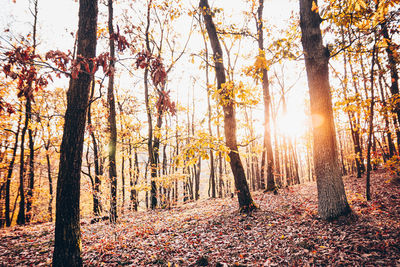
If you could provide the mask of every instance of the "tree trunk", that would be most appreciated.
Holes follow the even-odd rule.
[[[375,102],[374,97],[374,70],[376,51],[376,41],[377,37],[375,35],[375,41],[372,52],[372,59],[370,76],[370,80],[371,86],[370,85],[371,93],[371,102],[370,104],[369,123],[368,141],[367,146],[367,163],[366,184],[366,197],[367,201],[371,201],[370,184],[371,162],[371,150],[373,134],[373,126],[374,106]]]
[[[108,20],[109,40],[110,58],[110,68],[108,84],[107,99],[109,111],[108,120],[110,132],[108,152],[109,166],[109,174],[111,194],[110,213],[110,222],[115,223],[117,219],[117,180],[116,157],[117,133],[116,117],[116,113],[114,93],[114,84],[115,62],[115,51],[113,23],[113,0],[108,0],[108,11],[109,15]]]
[[[20,165],[19,180],[20,184],[19,187],[20,199],[19,206],[19,210],[17,218],[17,224],[20,225],[24,225],[26,221],[25,206],[25,188],[24,190],[25,184],[24,186],[25,180],[25,158],[24,160],[25,154],[25,137],[29,122],[30,107],[30,100],[27,99],[26,101],[25,120],[23,128],[21,134],[20,155]]]
[[[46,152],[46,159],[48,171],[49,190],[50,198],[48,206],[49,219],[51,223],[53,220],[53,211],[52,207],[53,199],[53,183],[51,173],[51,165],[49,152],[47,147]]]
[[[208,130],[211,137],[213,137],[211,122],[212,121],[210,93],[209,82],[209,63],[208,59],[209,55],[208,51],[208,47],[206,39],[205,34],[202,27],[201,33],[203,38],[205,49],[205,63],[206,85],[207,98],[208,118]],[[216,184],[215,169],[214,154],[212,149],[210,149],[210,178],[211,194],[212,198],[216,198]],[[221,197],[221,191],[220,189],[219,194],[220,199]]]
[[[82,266],[81,249],[80,214],[80,183],[83,145],[89,94],[89,88],[91,80],[91,75],[84,72],[80,72],[77,79],[70,78],[69,88],[67,94],[67,109],[65,115],[64,131],[60,151],[60,161],[57,185],[56,215],[55,232],[55,245],[53,257],[53,266]],[[94,58],[96,55],[96,42],[98,4],[96,0],[80,0],[79,13],[77,54],[85,59]],[[92,63],[89,68],[93,68]]]
[[[302,34],[301,42],[303,46],[309,89],[312,119],[314,142],[314,164],[317,181],[318,197],[318,212],[321,218],[326,219],[333,219],[351,212],[345,193],[340,167],[338,161],[338,157],[331,97],[329,81],[329,71],[328,67],[329,55],[329,50],[322,43],[322,36],[320,28],[321,19],[318,13],[312,10],[312,3],[318,4],[316,0],[300,0],[300,23]]]
[[[276,187],[274,179],[274,162],[273,151],[271,141],[270,114],[271,103],[271,99],[269,89],[268,72],[266,68],[262,68],[262,84],[263,88],[264,110],[264,133],[263,148],[261,172],[261,189],[265,189],[268,191],[276,192]],[[257,38],[259,50],[262,53],[258,56],[265,58],[265,54],[263,42],[263,16],[264,0],[259,0],[259,6],[257,12],[258,16],[256,21],[257,27],[257,32],[258,36]],[[264,175],[265,169],[267,174],[266,185],[266,189],[265,186],[265,180]]]
[[[390,89],[392,96],[396,98],[396,100],[399,96],[399,78],[397,70],[397,66],[395,53],[396,49],[393,44],[392,41],[391,36],[389,36],[389,34],[387,26],[387,22],[386,22],[381,25],[383,37],[388,41],[388,44],[386,48],[386,52],[388,57],[388,61],[390,70],[391,80],[391,85]],[[400,126],[400,105],[397,100],[396,102],[396,106],[394,107],[394,111],[397,115],[397,120]]]
[[[101,171],[99,156],[98,147],[95,135],[93,130],[92,129],[89,131],[91,137],[93,148],[94,165],[95,169],[94,185],[93,198],[93,213],[95,217],[97,217],[101,215],[102,207],[101,208],[100,195],[100,189],[101,181],[99,177],[102,175],[102,169]],[[93,99],[95,87],[95,77],[93,74],[91,84],[92,82],[90,99]],[[91,114],[91,103],[89,103],[88,110],[88,123],[90,127],[92,127]]]
[[[230,150],[229,155],[230,159],[230,163],[234,177],[235,185],[238,195],[239,206],[241,212],[249,212],[256,208],[249,190],[243,166],[239,154],[236,137],[236,122],[234,104],[234,99],[231,99],[231,89],[223,88],[223,86],[226,81],[225,72],[223,62],[222,50],[219,41],[214,23],[212,19],[210,7],[207,0],[200,0],[199,7],[201,8],[213,51],[214,61],[217,80],[217,87],[220,91],[222,88],[221,98],[224,114],[224,127],[226,143]]]
[[[22,116],[20,115],[18,122],[18,126],[17,131],[15,134],[15,143],[13,148],[13,152],[11,160],[9,164],[8,170],[6,183],[5,202],[5,213],[6,225],[7,227],[11,226],[10,209],[10,187],[12,175],[13,170],[18,146],[18,141],[20,130]]]

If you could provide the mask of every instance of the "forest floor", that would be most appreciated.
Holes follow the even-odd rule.
[[[284,265],[301,266],[327,265],[372,266],[400,266],[400,183],[390,182],[390,177],[382,171],[376,171],[372,177],[372,201],[366,202],[364,197],[365,187],[365,178],[345,177],[345,184],[348,198],[355,215],[330,222],[321,221],[317,215],[316,183],[295,186],[280,190],[278,195],[260,193],[253,193],[254,198],[260,209],[250,215],[239,215],[236,199],[204,200],[168,210],[132,213],[124,215],[116,225],[111,225],[106,222],[90,224],[88,220],[82,220],[82,255],[85,266],[228,266],[280,266]],[[20,227],[16,227],[0,230],[0,266],[50,266],[53,248],[54,228],[53,222]]]

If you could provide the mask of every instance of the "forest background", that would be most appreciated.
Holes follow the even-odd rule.
[[[293,185],[315,181],[318,175],[314,170],[313,154],[320,153],[313,146],[313,127],[327,120],[322,114],[311,114],[307,78],[301,39],[298,2],[266,1],[262,18],[258,18],[262,1],[231,1],[211,3],[213,18],[222,47],[226,81],[222,85],[214,71],[218,65],[205,14],[199,11],[196,1],[118,1],[113,3],[100,1],[97,28],[97,55],[85,64],[76,64],[77,55],[78,3],[74,1],[32,1],[6,1],[0,23],[2,35],[0,41],[2,72],[0,96],[1,119],[0,192],[1,226],[34,222],[53,221],[55,214],[55,194],[62,136],[68,83],[85,71],[92,74],[83,147],[81,175],[80,214],[84,217],[106,217],[114,221],[128,210],[166,208],[202,198],[232,196],[241,191],[229,166],[235,154],[225,138],[228,131],[223,122],[226,117],[226,92],[236,111],[237,143],[250,191],[263,190],[274,191]],[[311,0],[311,11],[322,16],[322,33],[329,64],[337,153],[341,175],[354,173],[358,177],[367,176],[366,199],[370,198],[369,178],[372,169],[383,166],[397,178],[399,174],[400,113],[398,95],[398,62],[399,18],[398,1],[332,1],[317,4]]]

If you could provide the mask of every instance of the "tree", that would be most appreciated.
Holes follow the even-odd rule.
[[[312,118],[314,147],[314,164],[318,193],[318,212],[322,219],[333,219],[339,216],[349,214],[351,210],[348,204],[345,192],[339,164],[336,140],[329,80],[329,70],[328,66],[329,56],[329,51],[327,47],[323,46],[320,25],[322,20],[318,12],[317,1],[311,0],[300,0],[300,23],[302,35],[301,39],[303,47],[308,82],[309,86],[310,102]]]
[[[67,109],[65,115],[65,120],[64,129],[60,152],[60,160],[57,186],[56,209],[55,238],[55,246],[53,256],[53,266],[82,266],[81,249],[80,214],[80,183],[82,159],[82,154],[87,112],[91,78],[91,74],[86,72],[80,71],[76,79],[71,76],[67,96]],[[80,0],[79,5],[79,15],[77,45],[77,56],[78,64],[83,65],[85,60],[94,58],[96,55],[96,38],[97,24],[98,4],[97,0]],[[92,67],[93,63],[88,62],[89,68]]]
[[[215,25],[212,18],[212,13],[207,0],[200,0],[199,6],[203,16],[213,52],[215,73],[216,71],[217,86],[218,90],[221,90],[221,98],[220,100],[223,108],[224,116],[224,127],[226,143],[230,151],[229,153],[230,163],[235,182],[235,186],[237,191],[240,210],[242,212],[249,212],[255,209],[256,207],[249,190],[243,166],[240,157],[236,137],[236,124],[234,99],[232,99],[232,88],[225,86],[226,80],[225,71],[223,61],[223,55]]]
[[[263,14],[264,2],[263,0],[259,0],[259,6],[257,12],[256,24],[257,28],[257,39],[259,51],[259,57],[264,64],[262,70],[262,85],[263,89],[264,109],[264,136],[262,157],[261,166],[261,189],[264,189],[275,192],[276,188],[274,178],[274,159],[271,141],[270,116],[270,107],[271,99],[269,90],[269,86],[268,73],[266,64],[264,47],[263,26]],[[267,183],[265,188],[265,179],[264,181],[265,169],[267,172]],[[265,156],[267,156],[267,163],[265,160]]]
[[[110,56],[110,68],[108,84],[107,99],[109,111],[108,120],[110,131],[108,155],[109,161],[109,176],[111,183],[111,194],[110,217],[110,221],[115,224],[117,217],[117,180],[116,157],[117,133],[116,117],[116,113],[114,93],[114,83],[115,61],[115,52],[114,35],[115,37],[113,26],[113,0],[108,0],[108,13],[109,11],[108,26],[109,34],[110,38],[109,42]]]

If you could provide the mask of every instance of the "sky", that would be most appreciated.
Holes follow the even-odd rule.
[[[39,0],[39,23],[38,36],[40,41],[38,48],[39,53],[50,49],[65,51],[72,49],[74,41],[73,33],[77,27],[77,21],[78,3],[73,0]],[[307,129],[304,104],[307,86],[304,75],[298,75],[303,71],[301,67],[302,62],[287,62],[285,74],[286,84],[290,85],[297,82],[287,96],[288,105],[288,117],[280,117],[278,123],[289,133],[301,135]],[[12,0],[0,0],[3,4],[0,13],[0,26],[2,37],[6,37],[3,33],[4,29],[14,29],[10,32],[26,35],[31,30],[32,16],[29,12],[29,0],[17,0],[15,4]],[[284,28],[292,13],[298,13],[298,1],[265,0],[264,15],[267,26],[272,24],[278,27]],[[193,75],[203,77],[197,66],[184,61],[189,59],[184,57],[172,74],[171,83],[168,87],[178,95],[187,95],[187,91],[191,94],[192,89]],[[242,0],[210,0],[210,6],[223,8],[228,15],[222,19],[227,23],[235,22],[240,25],[243,14],[246,9],[246,3]],[[206,103],[204,89],[197,89],[193,91],[198,99],[196,110],[203,109],[205,114]],[[193,35],[190,44],[190,50],[202,49],[201,37]],[[261,124],[263,120],[263,106],[254,109],[254,119]],[[188,29],[188,22],[177,24],[178,30],[186,39]],[[250,41],[246,41],[239,52],[245,53],[246,49],[253,49],[257,46]],[[197,6],[199,1],[191,0],[185,0],[187,5]],[[65,86],[66,82],[58,81],[56,86]],[[257,127],[259,136],[262,134],[262,127]],[[278,90],[272,82],[271,90]],[[104,5],[100,4],[100,10],[105,9]],[[119,12],[117,8],[115,12],[117,17]],[[184,102],[185,97],[178,100]],[[122,79],[121,86],[125,83]]]

